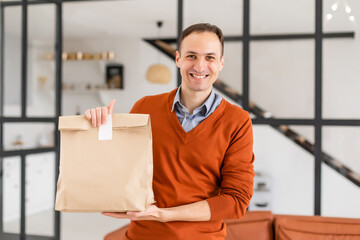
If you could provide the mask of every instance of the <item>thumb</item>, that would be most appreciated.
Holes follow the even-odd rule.
[[[109,103],[108,108],[108,113],[111,114],[113,113],[114,103],[115,105],[116,99],[114,99]]]

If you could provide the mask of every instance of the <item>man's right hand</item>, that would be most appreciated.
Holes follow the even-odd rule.
[[[106,108],[106,106],[102,107],[98,107],[91,109],[87,109],[85,112],[85,114],[87,118],[92,124],[93,127],[98,127],[101,125],[106,123],[107,117],[108,114],[112,114],[113,112],[113,108],[116,101],[114,98],[109,104]]]

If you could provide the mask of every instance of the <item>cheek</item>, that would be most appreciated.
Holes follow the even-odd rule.
[[[212,73],[214,74],[218,74],[218,73],[220,70],[220,65],[218,64],[212,64],[208,67],[210,68]]]
[[[192,68],[190,67],[192,66],[191,63],[187,62],[183,62],[181,65],[181,69],[182,71],[186,71]]]

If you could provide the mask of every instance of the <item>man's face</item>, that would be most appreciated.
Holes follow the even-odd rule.
[[[217,79],[219,71],[221,71],[224,65],[224,56],[221,56],[222,48],[220,41],[215,33],[209,32],[194,32],[183,39],[181,46],[180,53],[176,51],[176,63],[180,70],[182,78],[182,88],[184,88],[188,91],[203,91],[210,92],[213,84]]]

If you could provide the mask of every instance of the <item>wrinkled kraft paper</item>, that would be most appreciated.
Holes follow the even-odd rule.
[[[112,114],[112,140],[98,140],[99,128],[93,128],[85,116],[63,116],[59,118],[59,129],[61,133],[59,178],[58,178],[55,210],[67,212],[104,212],[142,211],[155,202],[152,189],[153,167],[152,140],[150,116],[146,114]]]

